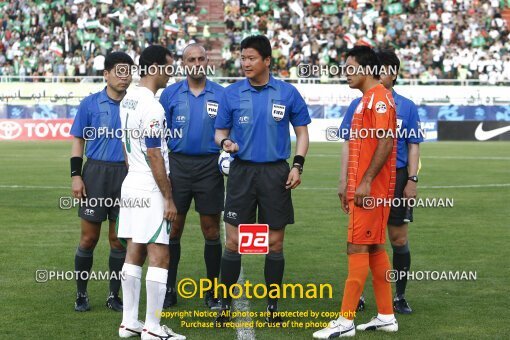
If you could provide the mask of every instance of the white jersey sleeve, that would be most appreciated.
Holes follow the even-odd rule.
[[[124,184],[134,187],[145,187],[149,190],[160,190],[155,187],[155,182],[147,155],[147,149],[153,147],[159,148],[162,155],[167,173],[169,173],[168,150],[166,142],[166,122],[164,110],[160,103],[156,100],[153,93],[147,88],[138,86],[129,89],[120,106],[120,112],[122,128],[124,133],[123,141],[126,151],[129,170]]]
[[[160,103],[153,103],[152,107],[147,108],[147,112],[142,118],[142,125],[144,132],[145,140],[150,144],[145,143],[147,147],[155,147],[160,148],[165,142],[164,135],[166,127],[166,122],[164,110]]]

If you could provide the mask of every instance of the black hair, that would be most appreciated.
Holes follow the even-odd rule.
[[[250,36],[242,40],[240,47],[242,52],[243,49],[251,48],[255,49],[262,57],[264,59],[272,56],[272,51],[271,44],[269,40],[266,36],[262,35],[257,35],[253,36]]]
[[[380,79],[379,72],[380,64],[377,55],[373,49],[367,46],[355,46],[346,53],[346,59],[350,57],[354,58],[358,63],[362,68],[368,67],[375,72],[371,74],[375,79]]]
[[[147,71],[151,65],[155,63],[158,65],[166,65],[167,62],[166,59],[167,56],[173,57],[171,51],[164,47],[160,45],[151,45],[144,49],[141,54],[139,59],[140,75],[141,78],[147,75]]]
[[[110,71],[114,68],[116,64],[125,64],[134,65],[134,62],[132,58],[127,54],[123,52],[112,52],[106,56],[104,64],[104,68],[106,71]]]
[[[393,69],[396,69],[396,75],[398,76],[399,71],[400,67],[400,61],[394,51],[390,50],[380,50],[376,53],[378,58],[381,65],[382,66],[389,66]],[[393,86],[394,84],[395,86],[397,77],[394,81],[393,82]],[[388,71],[390,70],[385,70]]]

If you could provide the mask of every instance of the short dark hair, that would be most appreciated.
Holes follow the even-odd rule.
[[[144,49],[141,54],[139,59],[140,75],[141,78],[147,75],[147,71],[149,67],[155,63],[158,65],[166,65],[166,57],[168,56],[172,57],[171,51],[164,47],[160,45],[151,45]]]
[[[381,66],[391,66],[391,67],[396,69],[397,73],[396,75],[398,76],[399,71],[400,67],[400,61],[398,57],[394,51],[386,49],[383,49],[376,52],[378,58]],[[393,85],[395,85],[396,81],[397,78],[393,81]]]
[[[375,51],[371,48],[367,46],[355,46],[346,53],[346,59],[349,57],[353,57],[359,64],[360,66],[365,67],[370,67],[370,69],[377,71],[373,74],[371,74],[374,78],[378,79],[380,78],[379,73],[379,69],[380,65],[379,60]]]
[[[134,62],[132,58],[127,54],[123,52],[112,52],[106,56],[104,64],[104,68],[107,72],[108,71],[112,70],[115,66],[117,64],[125,64],[134,65]]]
[[[255,49],[262,57],[264,59],[272,56],[272,51],[271,44],[269,40],[266,36],[262,35],[256,35],[254,36],[250,36],[242,40],[241,45],[241,51],[244,49],[251,48]]]

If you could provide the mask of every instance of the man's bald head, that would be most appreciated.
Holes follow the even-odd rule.
[[[206,77],[206,69],[208,62],[207,54],[205,48],[201,45],[197,43],[193,43],[185,47],[183,54],[183,65],[186,69],[186,73],[188,77],[196,80],[200,80]]]
[[[201,44],[197,43],[193,43],[186,46],[183,52],[183,59],[185,60],[189,57],[187,56],[193,52],[198,52],[202,54],[207,58],[207,53],[205,49]]]

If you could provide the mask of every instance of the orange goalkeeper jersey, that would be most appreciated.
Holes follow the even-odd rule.
[[[370,164],[378,143],[377,137],[386,133],[396,137],[396,115],[395,104],[391,92],[386,89],[383,85],[379,84],[365,93],[356,109],[352,119],[349,146],[347,196],[349,200],[354,200],[354,194]],[[393,148],[391,154],[371,184],[371,197],[393,198],[396,174],[396,160],[397,138],[394,138]]]

